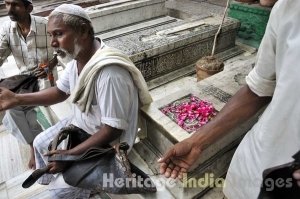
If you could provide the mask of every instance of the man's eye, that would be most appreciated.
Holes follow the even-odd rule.
[[[52,33],[48,33],[49,37],[59,37],[63,35],[62,32],[56,32]]]
[[[62,32],[57,32],[56,31],[55,36],[62,36]]]

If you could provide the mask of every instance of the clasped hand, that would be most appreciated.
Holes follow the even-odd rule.
[[[49,162],[47,166],[48,168],[48,173],[54,174],[62,172],[68,167],[70,163],[66,162],[52,161],[50,162]],[[69,152],[69,150],[52,150],[54,151],[50,151],[47,153],[43,155],[47,156],[51,156],[55,154],[66,155],[70,155]]]
[[[48,64],[40,66],[38,66],[32,69],[32,72],[35,77],[40,78],[46,78],[48,73],[52,71],[57,64],[58,63],[57,56],[54,56],[53,59],[50,60]]]

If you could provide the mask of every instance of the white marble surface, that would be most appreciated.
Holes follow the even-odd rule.
[[[10,134],[4,129],[3,125],[2,124],[0,127],[0,155],[1,159],[0,164],[0,183],[1,183],[14,177],[21,174],[25,171],[28,170],[27,165],[29,158],[30,150],[29,146],[18,142],[18,140]]]
[[[139,22],[165,15],[168,15],[164,5],[165,0],[121,0],[119,1],[115,1],[90,7],[85,9],[88,13],[92,21],[94,27],[95,33],[97,33],[114,29],[120,27]]]

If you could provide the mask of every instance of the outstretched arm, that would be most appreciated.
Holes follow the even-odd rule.
[[[24,105],[41,105],[45,106],[55,104],[63,101],[67,99],[69,95],[61,91],[56,87],[53,87],[33,93],[20,94],[14,93],[7,89],[2,87],[0,87],[0,111],[6,110],[17,106]]]
[[[160,168],[160,172],[167,177],[175,178],[179,176],[180,179],[183,173],[187,172],[192,166],[196,161],[200,155],[201,151],[222,137],[233,128],[249,119],[252,116],[271,100],[271,97],[260,97],[253,93],[248,86],[245,86],[237,92],[217,115],[214,119],[207,124],[202,127],[195,133],[191,137],[184,140],[176,144],[168,151],[164,154],[162,158],[157,161],[161,163]]]

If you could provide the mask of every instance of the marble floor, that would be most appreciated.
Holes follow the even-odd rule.
[[[45,186],[40,185],[36,183],[28,189],[23,189],[21,185],[24,180],[30,175],[32,171],[27,168],[27,164],[29,157],[29,152],[30,150],[28,146],[18,142],[13,136],[6,132],[3,126],[1,124],[0,129],[0,157],[3,159],[0,162],[0,199],[51,199],[51,198]],[[140,195],[135,194],[131,195],[117,195],[96,194],[90,197],[90,199],[142,199],[144,198],[151,199],[151,197],[143,197]],[[205,196],[201,197],[201,199],[223,199],[222,189],[218,188],[214,188],[208,192]],[[169,192],[165,190],[157,194],[158,198],[175,199],[176,197],[171,196]],[[138,165],[141,169],[142,165]]]
[[[29,146],[18,142],[17,139],[10,134],[6,132],[2,124],[0,127],[0,156],[2,160],[0,162],[0,183],[1,183],[21,174],[27,170],[27,163],[29,159],[30,150]]]

